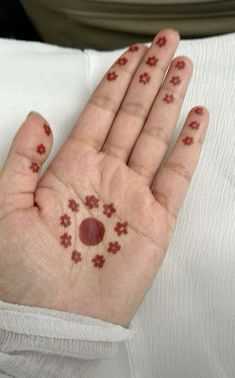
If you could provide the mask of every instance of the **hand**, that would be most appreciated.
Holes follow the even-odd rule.
[[[208,112],[204,107],[198,106],[191,109],[177,141],[166,160],[161,164],[176,124],[192,71],[192,63],[187,57],[178,57],[172,60],[179,41],[178,33],[170,29],[164,29],[155,37],[150,48],[140,44],[132,45],[110,68],[90,98],[71,133],[43,176],[39,179],[40,168],[49,154],[52,144],[52,132],[46,120],[38,114],[30,114],[16,134],[0,177],[0,298],[7,302],[74,312],[124,326],[128,326],[154,279],[164,257],[176,223],[177,217],[199,157],[208,122]]]

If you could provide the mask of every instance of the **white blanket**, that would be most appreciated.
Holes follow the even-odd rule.
[[[149,378],[235,378],[235,372],[235,104],[235,33],[203,39],[181,41],[176,55],[188,55],[194,63],[194,71],[170,148],[175,141],[189,109],[195,105],[204,105],[210,110],[210,123],[200,159],[179,217],[174,235],[169,247],[163,264],[151,288],[132,322],[137,331],[134,337],[124,342],[114,357],[101,360],[91,368],[87,365],[78,365],[73,355],[65,369],[66,361],[51,355],[38,358],[33,352],[28,357],[35,361],[35,374],[14,373],[23,369],[24,351],[11,354],[7,363],[4,362],[4,355],[0,353],[0,370],[15,377],[44,377]],[[48,162],[53,158],[73,126],[88,97],[105,71],[119,55],[122,51],[103,52],[63,48],[46,44],[0,39],[0,165],[4,161],[10,144],[17,129],[30,110],[39,111],[49,122],[54,132],[54,146]],[[4,346],[0,336],[0,351]],[[4,326],[2,321],[0,333]]]

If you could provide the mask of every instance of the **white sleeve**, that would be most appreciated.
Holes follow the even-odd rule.
[[[97,319],[66,312],[7,303],[0,300],[0,373],[19,378],[34,377],[87,377],[86,373],[89,369],[89,375],[93,368],[94,370],[101,359],[106,358],[113,357],[125,341],[133,337],[136,332],[132,324],[127,328]]]

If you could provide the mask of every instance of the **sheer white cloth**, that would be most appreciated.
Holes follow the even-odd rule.
[[[162,266],[152,286],[128,329],[79,315],[15,305],[0,302],[0,376],[49,378],[53,377],[114,378],[231,378],[235,376],[235,170],[235,33],[203,39],[181,41],[176,55],[188,55],[194,63],[194,71],[179,119],[169,149],[174,144],[188,112],[195,105],[205,105],[210,111],[210,124],[200,159],[178,219],[177,226]],[[73,126],[88,97],[106,70],[122,51],[100,52],[92,50],[82,51],[44,44],[0,39],[0,112],[1,116],[0,133],[0,163],[3,163],[14,134],[30,110],[39,111],[49,122],[54,132],[54,146],[48,162],[53,158]]]

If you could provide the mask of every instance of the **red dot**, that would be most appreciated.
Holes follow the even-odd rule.
[[[105,232],[105,228],[102,222],[94,218],[87,218],[82,221],[79,227],[79,235],[80,239],[85,245],[89,245],[89,246],[93,245],[97,245],[103,240]]]

